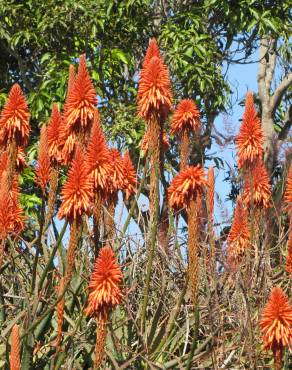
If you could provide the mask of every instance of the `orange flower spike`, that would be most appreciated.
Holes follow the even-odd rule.
[[[93,120],[94,110],[97,103],[96,92],[91,81],[86,65],[86,58],[84,54],[80,56],[78,72],[74,85],[72,89],[69,83],[68,94],[64,108],[64,120],[65,120],[67,129],[76,125],[78,129],[83,128],[89,128]]]
[[[60,133],[62,125],[62,116],[58,109],[58,105],[54,102],[52,109],[51,117],[50,118],[47,129],[48,143],[48,150],[51,161],[57,163],[60,159],[61,156],[60,149],[61,142]]]
[[[190,99],[183,99],[178,105],[173,115],[172,119],[171,130],[173,134],[179,135],[183,133],[183,131],[194,132],[198,131],[201,126],[200,117],[200,113],[194,101]]]
[[[237,146],[238,150],[238,167],[241,168],[245,167],[246,168],[253,164],[257,159],[261,159],[263,155],[263,147],[264,139],[260,121],[257,114],[254,103],[253,94],[249,91],[246,96],[245,109],[241,126],[236,141]]]
[[[208,215],[210,219],[210,221],[213,221],[214,205],[215,184],[214,170],[213,166],[208,169],[208,174],[207,181],[208,185],[207,190],[207,205]]]
[[[135,190],[137,185],[136,172],[132,162],[128,150],[123,157],[124,173],[124,180],[123,191],[125,192],[126,198],[127,199],[133,194]]]
[[[68,133],[65,126],[63,120],[60,131],[60,145],[59,149],[61,153],[61,160],[63,164],[67,165],[71,162],[74,155],[75,148],[78,142],[76,133],[74,132]]]
[[[162,59],[160,52],[159,47],[155,38],[153,38],[149,40],[149,44],[143,61],[142,67],[145,68],[150,61],[154,56],[160,59]]]
[[[287,209],[291,209],[292,203],[292,165],[290,165],[288,176],[286,182],[286,187],[284,197],[284,202],[286,203]]]
[[[74,88],[75,80],[76,76],[75,78],[75,70],[74,65],[70,64],[69,69],[68,83],[67,90],[67,96],[71,93]]]
[[[109,150],[111,157],[112,168],[111,177],[109,180],[109,190],[111,193],[115,193],[119,190],[123,189],[124,185],[124,163],[122,158],[118,150],[114,148],[113,148]]]
[[[145,156],[149,148],[149,131],[147,130],[144,135],[141,142],[140,147],[143,154]],[[167,135],[165,130],[163,131],[162,144],[162,148],[165,153],[167,151],[169,147],[169,143]]]
[[[176,175],[172,181],[168,190],[168,194],[170,206],[175,209],[179,209],[188,206],[191,200],[196,199],[197,195],[203,194],[203,188],[208,184],[205,178],[204,169],[200,165],[188,167]]]
[[[48,142],[48,135],[47,128],[44,124],[41,129],[40,138],[39,151],[38,160],[35,173],[35,180],[36,182],[40,187],[43,193],[45,196],[46,188],[50,178],[50,172],[51,170],[49,153]]]
[[[89,286],[89,292],[88,305],[86,309],[86,314],[90,316],[95,316],[101,319],[107,316],[108,312],[117,305],[121,304],[122,294],[120,287],[122,279],[122,272],[117,262],[113,250],[107,246],[101,249],[95,263]]]
[[[18,183],[13,182],[13,188],[10,193],[8,189],[7,175],[6,171],[1,175],[0,188],[0,237],[2,240],[7,238],[7,235],[11,233],[16,235],[20,233],[24,228],[23,221],[22,210],[18,203]]]
[[[10,195],[12,203],[12,207],[13,211],[12,212],[14,215],[14,220],[12,225],[11,226],[11,232],[16,236],[20,234],[20,233],[24,228],[24,219],[23,210],[19,202],[19,191],[20,193],[19,187],[18,176],[16,175],[14,179],[12,188],[10,192]]]
[[[21,348],[19,331],[19,327],[16,323],[12,328],[11,335],[11,344],[10,363],[10,370],[20,370],[21,366],[21,362],[20,358],[21,354]]]
[[[27,144],[30,130],[29,119],[30,116],[27,103],[24,96],[23,92],[18,84],[14,84],[11,89],[9,93],[8,99],[1,113],[0,122],[0,126],[1,140],[4,145],[6,145],[8,141],[15,140],[16,144],[23,147]]]
[[[248,216],[247,211],[244,207],[240,196],[237,201],[236,207],[235,209],[233,222],[228,236],[227,243],[228,253],[229,257],[236,260],[237,258],[242,257],[246,249],[249,245],[250,241],[250,232],[248,224]]]
[[[286,265],[286,270],[290,275],[291,278],[292,276],[292,220],[290,217],[289,234],[287,250]]]
[[[138,95],[138,104],[139,116],[147,120],[149,120],[153,113],[159,113],[161,117],[165,119],[171,108],[172,93],[171,92],[171,86],[168,69],[161,59],[155,56],[154,56],[145,67],[141,70],[139,82]]]
[[[271,190],[271,186],[269,181],[269,177],[266,169],[262,160],[258,160],[254,166],[251,172],[246,174],[243,192],[243,199],[246,204],[250,206],[252,205],[251,199],[251,195],[253,198],[253,206],[260,208],[266,208],[270,207]]]
[[[88,169],[85,163],[84,155],[81,149],[77,147],[75,156],[72,162],[71,168],[69,170],[67,179],[62,189],[61,194],[62,203],[58,215],[59,219],[65,218],[71,223],[75,220],[81,217],[84,213],[89,215],[90,211],[90,206],[93,194],[92,193],[92,184],[90,179],[88,175]]]
[[[88,149],[87,160],[89,172],[90,176],[92,177],[94,189],[99,190],[97,189],[104,190],[108,187],[109,176],[110,177],[113,169],[112,168],[111,156],[109,151],[107,147],[106,140],[100,125],[99,119],[99,115],[97,110],[95,110],[93,126],[89,143]]]
[[[262,317],[260,324],[261,329],[263,333],[263,339],[264,347],[273,351],[275,359],[276,361],[278,353],[280,353],[280,363],[282,359],[282,354],[283,348],[291,345],[292,333],[291,329],[292,325],[292,308],[289,303],[287,297],[280,287],[274,287],[271,293],[269,300],[266,305],[263,312]]]

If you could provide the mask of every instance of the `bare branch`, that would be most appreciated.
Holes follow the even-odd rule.
[[[267,103],[268,101],[268,96],[266,88],[265,80],[266,76],[267,62],[266,57],[268,50],[268,40],[267,36],[265,36],[261,39],[259,53],[260,53],[258,75],[258,84],[259,96],[262,103],[263,104]]]
[[[278,136],[278,139],[283,141],[284,140],[285,140],[292,125],[292,105],[290,105],[285,115],[284,124],[284,125]]]
[[[284,95],[287,90],[292,84],[292,73],[287,74],[278,86],[275,91],[272,97],[271,98],[271,105],[272,113],[274,114],[282,99]]]
[[[266,85],[266,89],[269,93],[274,74],[274,70],[275,71],[277,57],[276,50],[276,40],[271,40],[271,42],[268,53],[268,60],[266,74],[266,81],[265,79]]]

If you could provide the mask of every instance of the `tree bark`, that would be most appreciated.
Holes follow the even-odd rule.
[[[277,47],[277,40],[273,39],[269,36],[265,35],[260,39],[258,79],[258,89],[262,112],[261,113],[261,122],[265,140],[264,145],[264,158],[267,169],[271,177],[277,163],[278,147],[279,149],[278,140],[284,135],[276,135],[274,128],[274,119],[275,113],[283,98],[287,90],[292,83],[292,73],[287,74],[276,88],[272,95],[271,87],[275,72],[277,60],[276,45]],[[291,124],[289,119],[284,123],[283,134],[287,135],[289,129]]]

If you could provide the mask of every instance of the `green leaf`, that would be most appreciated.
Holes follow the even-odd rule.
[[[113,59],[121,60],[123,63],[128,64],[128,61],[126,55],[122,50],[118,49],[113,49],[111,54]]]

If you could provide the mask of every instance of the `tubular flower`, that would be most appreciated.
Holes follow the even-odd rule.
[[[271,188],[267,171],[262,160],[258,160],[250,173],[246,174],[245,179],[243,193],[243,202],[250,206],[253,204],[256,207],[262,208],[266,208],[270,207]]]
[[[286,270],[290,275],[292,278],[292,219],[290,219],[289,236],[288,240],[288,244],[286,262]]]
[[[4,144],[6,146],[8,141],[14,140],[18,146],[24,147],[28,141],[30,129],[29,120],[29,113],[28,106],[23,93],[19,85],[18,84],[14,84],[11,89],[9,94],[8,99],[1,113],[0,122],[0,134],[2,145]]]
[[[128,150],[123,157],[124,176],[123,191],[125,192],[126,198],[127,199],[133,194],[136,188],[137,184],[136,176],[136,172],[132,162]]]
[[[67,96],[71,93],[74,88],[75,80],[75,70],[74,65],[70,64],[69,69],[68,83],[67,90]]]
[[[27,167],[27,162],[26,162],[24,149],[22,147],[18,147],[17,149],[16,166],[16,171],[20,173],[22,172],[25,167]]]
[[[40,187],[43,193],[44,195],[45,193],[47,184],[48,184],[50,177],[50,172],[51,170],[49,153],[48,144],[48,137],[47,128],[44,124],[41,129],[40,137],[39,152],[38,160],[35,173],[36,174],[35,179],[36,182]]]
[[[27,162],[26,162],[24,149],[20,147],[17,147],[16,166],[16,171],[19,173],[21,173],[26,166],[27,168]],[[2,153],[0,163],[0,177],[2,173],[2,171],[7,169],[8,161],[8,151],[6,150]]]
[[[16,323],[12,328],[11,335],[11,344],[10,363],[10,370],[20,370],[21,366],[21,362],[20,358],[21,354],[21,348],[19,332],[19,327]]]
[[[24,219],[23,210],[19,202],[19,189],[18,176],[16,175],[14,179],[12,188],[10,192],[10,194],[13,210],[14,215],[14,219],[11,231],[16,237],[24,228]]]
[[[117,262],[113,250],[107,246],[101,249],[95,263],[89,286],[89,291],[88,306],[86,309],[86,314],[90,316],[95,316],[101,319],[107,316],[108,312],[121,303],[122,295],[120,287],[122,279],[122,272]]]
[[[64,123],[61,125],[60,134],[60,138],[61,142],[60,146],[61,150],[61,158],[64,164],[67,165],[71,162],[74,155],[75,149],[78,142],[77,138],[77,134],[74,131],[68,134],[65,126]]]
[[[248,223],[248,215],[246,210],[243,205],[241,198],[238,198],[235,210],[233,222],[229,233],[227,241],[227,245],[228,257],[232,260],[236,260],[244,255],[244,253],[250,242],[250,233]]]
[[[60,159],[61,155],[60,150],[61,141],[60,143],[60,132],[62,125],[62,117],[58,109],[58,105],[54,102],[52,109],[51,117],[50,118],[47,129],[48,145],[48,150],[51,161],[56,163],[61,160]]]
[[[284,197],[284,202],[286,203],[287,209],[291,209],[292,203],[292,165],[290,165],[290,167],[286,183],[286,187]]]
[[[177,135],[182,133],[184,131],[194,132],[199,130],[201,125],[200,120],[200,114],[198,109],[194,101],[190,99],[183,99],[178,105],[173,115],[172,120],[171,129],[172,133]]]
[[[207,181],[208,185],[207,192],[207,209],[210,222],[211,221],[213,221],[214,205],[215,183],[214,172],[214,168],[212,167],[211,166],[208,170],[208,174]]]
[[[61,193],[62,204],[59,211],[58,215],[59,219],[66,218],[71,223],[75,220],[82,216],[84,213],[89,214],[90,212],[90,206],[92,195],[92,185],[90,179],[88,175],[88,170],[85,164],[84,156],[80,148],[77,147],[75,156],[71,167],[69,171],[67,180],[63,186]]]
[[[113,148],[109,150],[111,158],[110,160],[112,165],[110,178],[108,180],[108,189],[107,187],[105,196],[107,197],[107,196],[115,194],[118,190],[122,190],[124,186],[124,163],[122,158],[118,150],[114,148]]]
[[[147,130],[144,135],[141,142],[140,146],[141,150],[144,155],[146,154],[149,148],[149,144],[150,136],[149,130]],[[169,144],[166,132],[164,129],[162,136],[162,148],[165,153],[168,150],[169,146]]]
[[[80,56],[78,72],[73,88],[69,85],[68,94],[64,108],[64,118],[67,128],[67,129],[74,128],[78,129],[85,128],[90,128],[93,118],[94,112],[95,107],[97,103],[96,92],[91,81],[86,65],[86,58],[84,54]]]
[[[292,331],[292,307],[289,305],[287,296],[284,293],[280,287],[274,287],[272,291],[268,302],[265,307],[262,315],[262,319],[260,323],[261,329],[263,333],[264,348],[273,350],[274,354],[279,350],[282,351],[284,347],[291,345]]]
[[[144,69],[153,57],[157,57],[157,58],[161,59],[161,55],[160,52],[159,47],[155,38],[151,38],[153,39],[150,39],[148,47],[142,65]]]
[[[263,154],[263,145],[264,139],[260,121],[257,115],[257,112],[254,105],[254,101],[252,92],[248,92],[246,96],[245,109],[243,117],[243,121],[240,128],[239,133],[236,139],[237,149],[238,147],[238,167],[240,168],[247,167],[255,163],[257,160],[262,158]]]
[[[7,172],[4,172],[1,177],[0,186],[0,238],[3,240],[7,238],[8,234],[12,234],[16,235],[20,233],[24,228],[23,221],[22,210],[18,202],[18,185],[16,181],[14,181],[12,191],[8,191],[8,187]]]
[[[112,169],[111,156],[109,151],[107,147],[106,140],[100,126],[98,111],[96,109],[94,117],[94,121],[90,139],[88,148],[87,161],[89,173],[92,179],[94,188],[96,190],[106,190],[108,183],[110,175],[111,177]]]
[[[154,56],[145,67],[141,71],[139,82],[138,97],[138,108],[140,117],[149,120],[152,114],[155,113],[159,114],[164,120],[171,108],[171,103],[172,97],[170,80],[168,70],[162,60],[155,56]]]
[[[197,196],[202,194],[204,188],[207,184],[204,173],[204,169],[199,165],[195,166],[188,167],[176,175],[169,187],[168,192],[169,202],[171,207],[177,209],[189,206],[191,200],[195,200]]]

